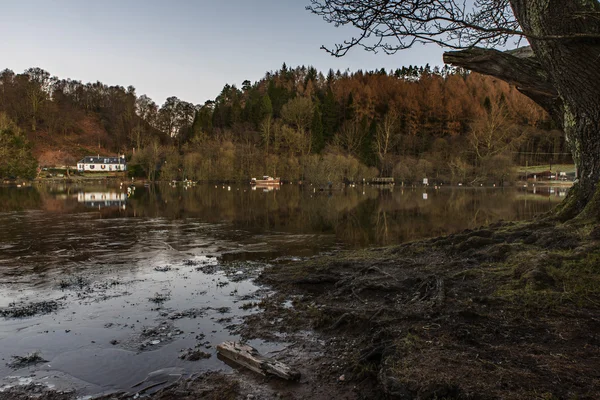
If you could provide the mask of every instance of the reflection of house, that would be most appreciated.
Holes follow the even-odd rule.
[[[126,171],[127,169],[126,161],[124,156],[114,157],[87,156],[78,162],[77,167],[78,172],[111,172]]]
[[[114,192],[82,192],[77,195],[78,202],[83,203],[88,207],[100,208],[107,207],[113,207],[117,206],[121,208],[125,209],[126,205],[127,195],[126,193]]]

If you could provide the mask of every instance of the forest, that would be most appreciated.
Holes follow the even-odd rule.
[[[377,176],[394,177],[398,182],[413,183],[428,177],[431,182],[485,184],[511,182],[514,165],[572,162],[564,137],[543,110],[513,87],[498,79],[449,67],[410,66],[391,71],[329,71],[324,74],[311,67],[290,68],[284,64],[279,70],[268,72],[257,82],[243,81],[240,86],[226,84],[216,99],[197,105],[170,96],[161,106],[145,95],[138,96],[134,87],[108,86],[100,82],[88,83],[55,77],[43,69],[33,67],[18,75],[9,70],[0,71],[0,112],[6,126],[13,126],[12,132],[21,132],[19,141],[0,141],[0,156],[23,149],[21,159],[25,169],[0,170],[4,176],[31,176],[32,157],[36,157],[40,166],[73,165],[79,157],[88,154],[127,154],[131,174],[151,180],[239,181],[267,174],[290,181],[305,180],[319,184],[364,181]]]

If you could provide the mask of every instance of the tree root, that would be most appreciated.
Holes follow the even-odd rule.
[[[367,273],[374,272],[376,272],[383,275],[388,277],[396,281],[398,280],[397,278],[386,272],[375,266],[370,266],[360,271],[360,274],[363,275]]]
[[[297,279],[292,281],[293,284],[301,285],[320,284],[337,284],[340,280],[334,276],[328,275],[316,275],[314,276],[309,276]]]
[[[345,313],[335,322],[329,327],[329,330],[335,330],[339,328],[341,326],[347,323],[352,319],[356,317],[357,316],[353,313]]]

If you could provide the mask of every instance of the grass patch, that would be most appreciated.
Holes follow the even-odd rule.
[[[514,172],[519,173],[523,173],[527,172],[529,174],[534,174],[539,173],[550,170],[554,172],[560,171],[561,172],[571,173],[575,173],[576,169],[574,164],[541,164],[543,165],[531,166],[526,167],[524,166],[520,166],[514,167]]]
[[[600,306],[600,251],[592,252],[579,257],[572,251],[559,251],[546,253],[542,258],[537,250],[524,253],[519,254],[505,266],[512,271],[512,279],[496,291],[497,296],[514,303],[519,303],[529,308],[546,309],[551,309],[566,303],[571,303],[579,307]]]
[[[406,336],[400,339],[398,344],[403,348],[407,350],[413,350],[421,348],[425,342],[424,341],[424,340],[417,335],[409,332]]]

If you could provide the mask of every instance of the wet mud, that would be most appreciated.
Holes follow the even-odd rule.
[[[340,253],[334,256],[265,269],[258,281],[277,289],[277,294],[264,299],[260,305],[261,313],[248,316],[242,334],[245,338],[283,336],[292,343],[302,343],[306,331],[313,331],[324,343],[320,348],[322,353],[304,364],[320,371],[318,382],[338,382],[337,393],[344,397],[351,388],[356,388],[356,398],[409,399],[516,399],[534,398],[555,399],[595,399],[600,391],[600,243],[593,233],[593,226],[572,226],[542,221],[522,224],[506,223],[453,235],[392,247]]]

